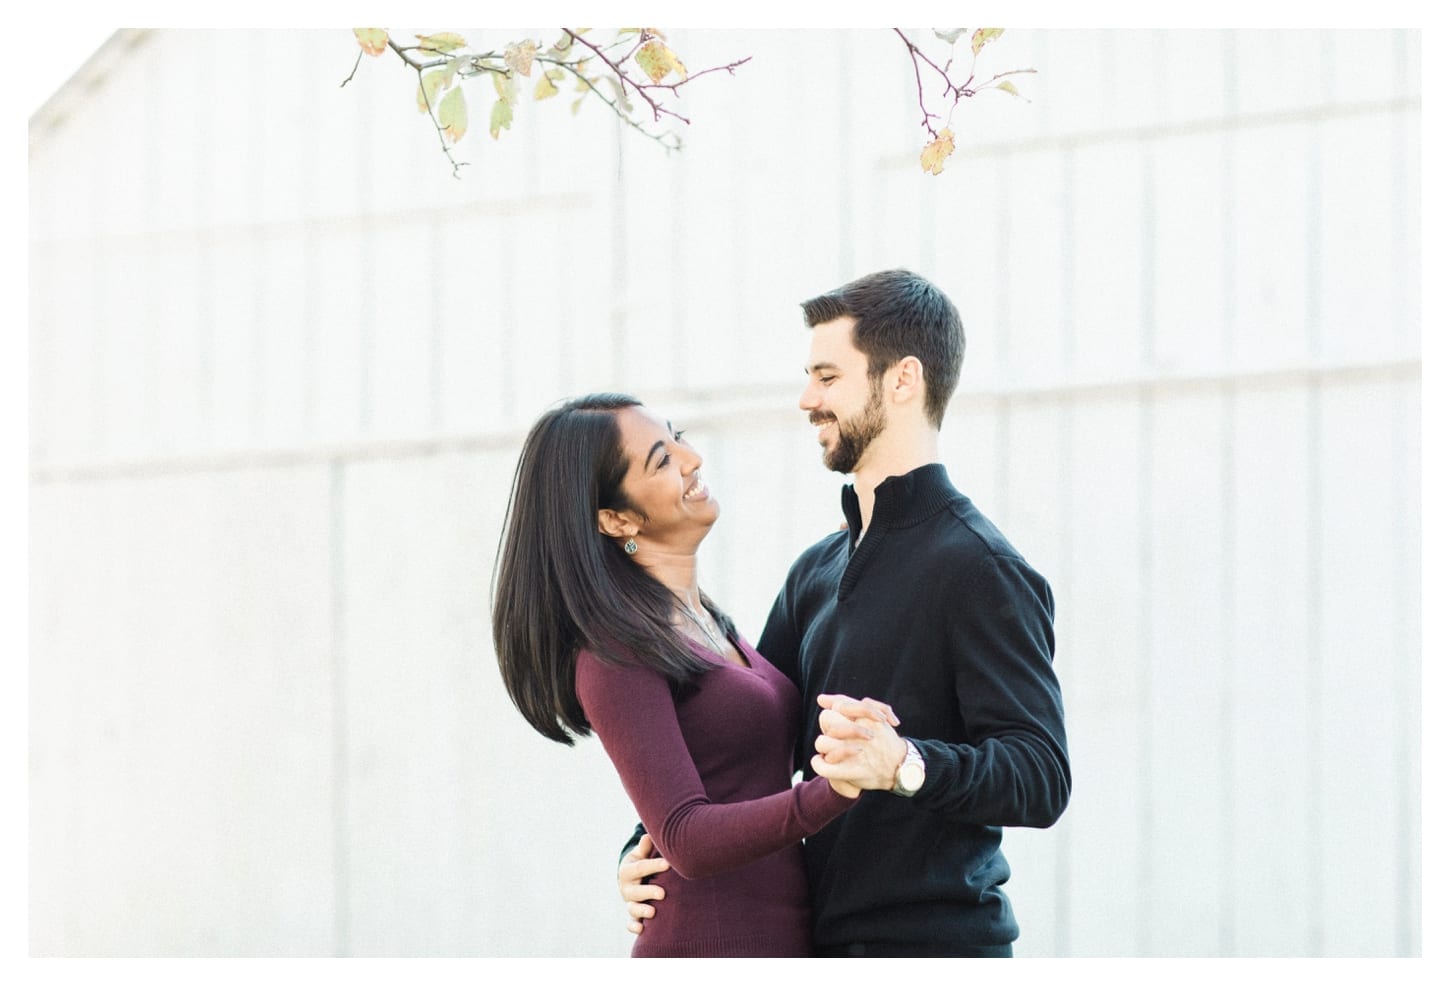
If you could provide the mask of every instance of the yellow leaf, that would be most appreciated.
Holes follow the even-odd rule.
[[[1013,83],[1009,80],[1003,80],[996,84],[996,87],[1022,99],[1027,99],[1017,89]]]
[[[356,37],[365,54],[376,57],[387,49],[388,35],[386,29],[370,28],[358,28],[353,30]]]
[[[513,75],[507,72],[503,73],[493,72],[492,77],[496,92],[501,100],[511,105],[517,102],[517,82]]]
[[[951,130],[944,128],[934,140],[928,143],[922,152],[920,160],[923,171],[936,175],[942,172],[944,163],[954,150],[954,138]]]
[[[548,73],[542,75],[535,87],[533,93],[533,97],[536,101],[548,98],[558,94],[559,91]]]
[[[683,79],[687,74],[685,67],[671,50],[658,40],[651,40],[641,47],[634,58],[653,83],[658,83],[673,71],[678,73]]]
[[[467,130],[467,115],[462,86],[450,90],[443,98],[438,111],[438,121],[446,137],[456,144]]]
[[[538,49],[538,45],[532,39],[512,44],[506,47],[503,59],[507,66],[525,77],[530,76],[534,57]]]
[[[415,35],[419,42],[419,46],[426,50],[443,53],[467,46],[463,37],[455,33],[446,32],[430,35]]]
[[[979,54],[982,48],[988,43],[994,40],[1002,34],[1005,29],[999,28],[979,28],[974,33],[971,40],[972,51],[974,55]]]

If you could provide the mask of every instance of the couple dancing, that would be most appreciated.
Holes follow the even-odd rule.
[[[907,271],[871,274],[802,304],[811,339],[800,406],[817,427],[825,465],[854,479],[841,496],[847,525],[807,549],[790,569],[755,648],[697,585],[696,550],[719,515],[700,458],[673,424],[624,395],[595,395],[566,402],[537,421],[521,450],[496,572],[493,638],[505,686],[529,724],[553,741],[596,733],[641,817],[643,830],[618,869],[639,956],[1009,956],[1019,930],[1003,888],[1010,871],[1000,848],[1002,826],[1049,827],[1067,806],[1070,784],[1061,693],[1053,668],[1053,600],[1048,584],[949,480],[938,458],[938,432],[961,369],[965,336],[955,306],[931,283]]]

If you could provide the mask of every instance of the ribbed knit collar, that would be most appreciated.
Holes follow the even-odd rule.
[[[955,497],[960,495],[950,482],[943,463],[929,463],[903,475],[888,477],[875,488],[872,529],[897,529],[912,526],[939,512]],[[855,545],[860,537],[862,522],[859,499],[853,485],[848,484],[842,487],[842,508],[848,523],[851,545]]]

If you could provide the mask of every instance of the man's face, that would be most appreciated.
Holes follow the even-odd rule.
[[[809,380],[799,400],[799,407],[808,413],[810,422],[818,428],[817,436],[823,450],[822,460],[828,469],[843,473],[854,472],[871,443],[883,432],[886,423],[881,382],[869,377],[867,356],[856,348],[852,340],[853,318],[843,317],[814,326],[806,369]]]

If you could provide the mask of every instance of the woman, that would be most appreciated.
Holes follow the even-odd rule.
[[[808,898],[800,842],[854,805],[859,788],[820,777],[791,787],[800,702],[794,685],[738,636],[731,621],[697,587],[696,550],[717,519],[720,508],[700,476],[701,459],[676,429],[626,395],[580,397],[544,414],[527,436],[517,469],[495,576],[494,643],[506,689],[525,718],[543,736],[572,746],[574,736],[598,735],[655,845],[670,865],[656,880],[665,886],[671,905],[649,921],[632,949],[635,956],[802,956],[810,953]]]

